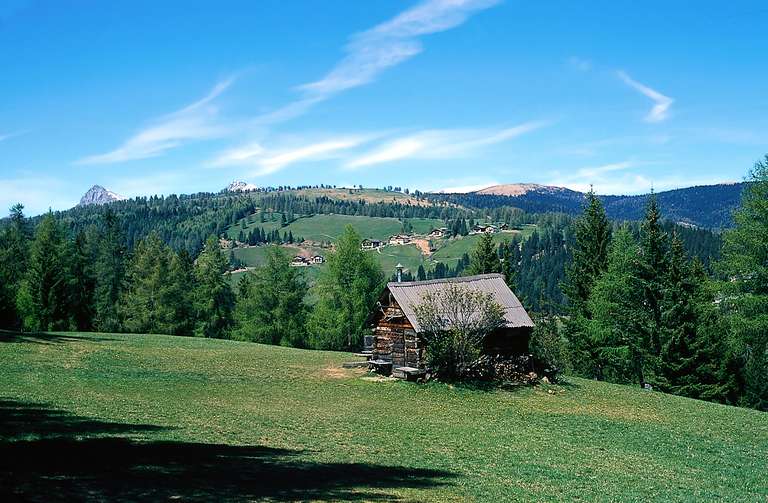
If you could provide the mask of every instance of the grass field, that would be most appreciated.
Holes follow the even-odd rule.
[[[432,254],[431,258],[435,261],[442,262],[449,266],[453,267],[464,253],[470,254],[477,244],[481,236],[479,235],[470,235],[455,239],[443,241],[441,246]],[[501,243],[504,239],[511,240],[515,234],[508,232],[502,232],[493,235],[494,243]],[[536,226],[527,226],[516,234],[523,239],[527,239],[534,230]]]
[[[5,335],[0,343],[2,398],[0,405],[0,494],[6,502],[22,493],[30,501],[72,500],[289,501],[297,500],[512,501],[765,501],[768,496],[768,414],[643,391],[639,389],[571,378],[568,385],[506,391],[370,380],[360,371],[339,368],[352,355],[291,349],[225,341],[159,336],[66,333],[43,336]]]
[[[385,191],[381,189],[366,188],[362,189],[331,188],[329,189],[303,189],[296,192],[301,196],[316,197],[323,196],[338,200],[344,200],[357,201],[362,200],[369,204],[382,203],[392,203],[407,204],[421,206],[430,206],[433,204],[426,200],[419,200],[412,196],[399,192],[395,192]]]

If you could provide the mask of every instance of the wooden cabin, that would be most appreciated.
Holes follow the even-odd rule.
[[[510,356],[527,353],[530,338],[534,324],[516,296],[505,283],[503,274],[487,274],[474,276],[411,282],[389,282],[381,295],[373,312],[369,315],[368,324],[373,328],[373,336],[370,342],[373,361],[390,362],[393,371],[399,367],[424,368],[424,360],[425,342],[419,335],[421,328],[416,317],[414,308],[422,302],[425,294],[429,293],[434,294],[451,284],[458,283],[467,288],[491,294],[496,302],[505,310],[506,326],[486,337],[483,350],[486,354]]]

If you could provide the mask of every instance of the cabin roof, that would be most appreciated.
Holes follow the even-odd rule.
[[[492,295],[494,299],[504,310],[507,327],[511,328],[526,327],[534,327],[533,322],[516,296],[505,283],[503,275],[499,274],[486,274],[482,275],[411,282],[388,282],[387,289],[391,293],[416,332],[422,331],[415,313],[415,307],[422,302],[425,294],[434,294],[454,283],[460,283],[464,286],[476,291],[481,291]]]

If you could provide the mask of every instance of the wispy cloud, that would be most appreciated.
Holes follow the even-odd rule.
[[[627,74],[623,71],[618,71],[617,75],[627,85],[649,98],[655,103],[644,119],[648,122],[660,122],[666,120],[669,116],[669,110],[674,101],[672,98],[668,97],[653,89],[641,83],[634,80]]]
[[[177,111],[160,117],[154,120],[145,128],[127,140],[120,146],[113,150],[105,153],[89,156],[76,161],[77,164],[110,164],[159,156],[166,151],[180,146],[190,141],[209,139],[224,136],[230,129],[215,122],[219,109],[211,103],[232,85],[234,79],[230,78],[216,84],[205,97]]]
[[[280,122],[303,114],[317,103],[323,101],[340,92],[372,82],[385,70],[404,62],[422,52],[423,47],[419,37],[449,30],[462,25],[473,13],[493,7],[501,0],[426,0],[390,19],[370,29],[352,36],[345,49],[346,56],[342,59],[321,79],[297,86],[297,90],[303,94],[301,98],[275,111],[257,118],[257,122],[262,123]]]
[[[421,131],[408,136],[394,139],[372,150],[349,160],[343,167],[352,170],[383,163],[396,161],[408,158],[435,159],[464,156],[482,147],[507,141],[521,135],[549,125],[549,121],[532,121],[514,127],[494,130],[490,129],[449,129]]]
[[[658,191],[698,185],[721,183],[723,179],[709,178],[703,178],[693,179],[676,176],[654,176],[644,173],[638,173],[636,168],[652,163],[626,160],[619,162],[595,166],[584,167],[576,170],[563,173],[556,171],[550,174],[550,179],[544,183],[549,185],[560,186],[583,192],[589,191],[592,186],[597,194],[639,194],[646,193],[653,189]]]
[[[347,135],[315,141],[296,143],[289,146],[266,148],[260,143],[251,143],[224,152],[211,162],[211,166],[233,166],[250,167],[254,169],[249,176],[263,176],[274,173],[292,164],[314,160],[326,159],[336,157],[342,152],[358,146],[370,140],[374,135]]]
[[[27,133],[27,131],[17,131],[19,132],[1,133],[0,134],[0,142],[2,142],[15,137],[21,136]]]

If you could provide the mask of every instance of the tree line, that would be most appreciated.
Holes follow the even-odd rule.
[[[563,292],[567,299],[567,316],[562,320],[570,366],[582,376],[615,382],[632,383],[690,397],[768,410],[768,233],[768,157],[755,165],[742,196],[741,206],[734,214],[735,228],[724,233],[722,255],[712,262],[710,269],[697,257],[690,257],[678,232],[663,226],[658,200],[649,197],[643,220],[636,233],[626,224],[615,229],[609,222],[602,201],[592,193],[588,194],[585,210],[575,223],[572,259],[567,269]]]

